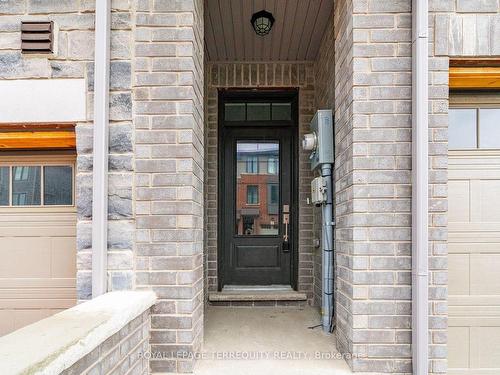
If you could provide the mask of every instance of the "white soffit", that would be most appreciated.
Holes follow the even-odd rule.
[[[84,79],[51,79],[41,80],[30,79],[26,80],[0,80],[0,123],[45,122],[72,122],[85,120],[86,116],[86,87]]]
[[[333,0],[205,0],[205,39],[208,61],[306,61],[315,60],[323,36],[329,20],[332,16]],[[275,22],[270,34],[262,37],[256,35],[250,22],[252,14],[264,9],[274,15]]]

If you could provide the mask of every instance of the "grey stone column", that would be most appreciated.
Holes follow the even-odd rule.
[[[157,1],[144,1],[136,0],[135,54],[133,79],[135,139],[135,191],[137,227],[136,236],[136,261],[137,287],[155,290],[159,301],[153,309],[151,339],[152,351],[168,354],[150,361],[152,373],[187,372],[192,370],[194,361],[189,358],[179,359],[167,353],[180,351],[188,355],[200,349],[203,331],[203,280],[202,276],[203,230],[203,170],[204,166],[203,103],[203,2],[199,0]]]
[[[128,2],[115,2],[112,9],[110,80],[108,195],[108,264],[107,287],[108,291],[133,289],[134,267],[133,239],[135,228],[132,199],[133,187],[133,137],[131,71],[132,50],[131,46],[132,36],[131,10]],[[33,2],[30,9],[33,13],[48,12],[59,27],[57,60],[50,59],[54,77],[84,77],[87,82],[87,123],[77,123],[76,132],[77,144],[76,203],[78,212],[77,233],[77,287],[79,300],[89,300],[92,294],[91,231],[92,207],[93,127],[94,75],[94,31],[95,3],[70,1],[63,5],[57,2]],[[56,17],[57,12],[66,12],[63,18]]]

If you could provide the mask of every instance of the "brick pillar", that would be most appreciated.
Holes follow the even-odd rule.
[[[337,333],[340,349],[364,356],[352,360],[353,371],[385,373],[411,373],[411,125],[411,1],[344,0],[336,2],[336,70],[337,168],[336,172],[338,240],[337,245],[338,256]],[[431,267],[442,267],[438,262],[432,262]],[[430,230],[430,238],[435,237],[437,232]],[[435,289],[431,289],[429,295],[433,298]],[[431,174],[431,182],[437,177]]]
[[[136,0],[136,24],[134,50],[135,54],[133,80],[134,94],[135,154],[135,190],[137,227],[136,238],[136,255],[137,287],[151,289],[157,293],[159,300],[153,310],[151,340],[153,352],[181,352],[191,353],[200,349],[203,330],[203,294],[202,263],[203,229],[203,92],[203,2],[199,0],[155,1],[144,1]],[[193,360],[170,357],[150,360],[152,373],[189,372],[193,369]]]
[[[353,145],[352,140],[352,104],[353,89],[352,84],[353,68],[352,53],[353,45],[352,14],[353,10],[352,0],[335,1],[334,12],[335,66],[335,105],[334,111],[335,123],[335,217],[336,224],[335,237],[336,267],[336,282],[335,305],[337,349],[343,353],[353,353],[352,337],[353,333],[353,301],[354,293],[352,283],[352,271],[349,266],[353,243],[353,227],[350,223],[353,214],[352,199],[353,201],[352,164]],[[348,361],[350,366],[352,367],[352,361]]]

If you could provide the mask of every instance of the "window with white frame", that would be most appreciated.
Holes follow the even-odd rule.
[[[68,164],[48,165],[24,165],[20,164],[12,165],[1,164],[0,167],[0,206],[72,206],[74,203],[74,174],[73,165]]]
[[[500,106],[498,108],[476,106],[449,108],[449,150],[470,149],[500,149]]]

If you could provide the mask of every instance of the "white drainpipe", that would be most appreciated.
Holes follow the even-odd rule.
[[[412,29],[412,179],[412,352],[413,374],[418,375],[428,374],[428,247],[428,110],[428,84],[429,80],[428,67],[428,0],[413,0],[412,7],[413,24]]]
[[[108,134],[109,112],[109,72],[110,36],[111,0],[97,0],[95,15],[95,52],[94,75],[94,113],[93,136],[93,192],[92,215],[92,294],[94,298],[107,292],[107,268],[108,186]]]

